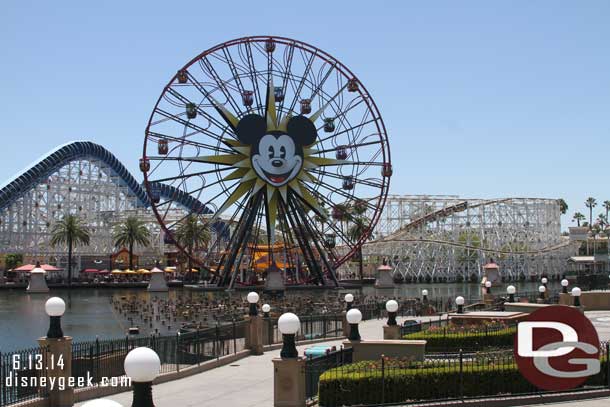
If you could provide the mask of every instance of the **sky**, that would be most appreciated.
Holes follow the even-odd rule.
[[[229,1],[214,2],[182,0],[178,2],[136,1],[5,1],[0,12],[0,135],[1,145],[0,184],[57,145],[74,140],[92,140],[113,152],[137,178],[147,119],[163,87],[179,68],[202,51],[224,41],[250,35],[279,35],[301,40],[325,50],[348,66],[362,81],[378,105],[388,131],[394,171],[390,192],[394,194],[450,194],[473,198],[530,197],[564,198],[570,207],[562,228],[573,225],[571,218],[575,210],[588,214],[583,202],[589,195],[598,199],[597,213],[601,213],[601,202],[610,199],[608,184],[610,133],[610,1],[364,1],[309,1],[299,2]]]

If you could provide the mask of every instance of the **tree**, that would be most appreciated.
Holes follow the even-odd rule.
[[[575,221],[577,222],[577,226],[580,227],[581,225],[581,221],[583,221],[586,219],[585,215],[579,212],[575,212],[573,216],[573,221]]]
[[[190,276],[192,268],[192,261],[193,251],[198,248],[203,246],[207,246],[211,239],[211,235],[209,227],[205,224],[201,222],[198,216],[194,214],[190,214],[177,225],[174,236],[179,245],[186,249],[188,256],[188,267],[187,276]]]
[[[602,205],[605,210],[605,214],[607,220],[610,210],[610,200],[605,200]]]
[[[564,199],[560,199],[559,198],[558,203],[559,201],[560,211],[562,215],[567,213],[568,209],[568,206],[565,200]]]
[[[15,268],[19,266],[23,263],[23,254],[18,253],[15,253],[11,254],[7,254],[5,258],[5,268],[8,270]]]
[[[52,227],[50,244],[54,247],[61,245],[66,245],[68,249],[68,286],[71,287],[72,279],[72,260],[73,248],[82,245],[88,245],[90,241],[90,233],[88,228],[80,218],[75,215],[66,215]]]
[[[593,209],[597,204],[596,199],[592,197],[589,197],[585,202],[586,207],[589,208],[590,213],[589,222],[589,227],[591,230],[591,226],[593,223],[592,215]]]
[[[349,228],[347,233],[349,238],[354,242],[358,242],[366,232],[368,229],[367,221],[368,219],[359,215],[358,217],[353,218],[353,223]],[[358,249],[359,267],[359,275],[362,285],[364,281],[363,273],[363,257],[361,245]]]
[[[597,220],[596,224],[600,224],[599,225],[602,230],[607,226],[608,226],[608,220],[605,214],[599,214]]]
[[[150,240],[151,234],[146,226],[144,221],[139,220],[136,216],[129,216],[125,221],[115,226],[114,235],[114,241],[115,247],[127,247],[129,251],[129,269],[134,270],[133,257],[133,249],[136,244],[146,247],[150,245]]]

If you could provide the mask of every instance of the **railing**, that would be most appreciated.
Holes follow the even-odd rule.
[[[463,353],[445,354],[443,358],[428,358],[424,361],[400,360],[382,357],[378,360],[363,361],[331,368],[319,376],[318,391],[318,402],[320,407],[350,406],[411,405],[406,403],[428,402],[443,403],[450,401],[478,399],[487,396],[498,398],[504,398],[518,395],[539,394],[545,393],[528,382],[519,371],[511,349],[493,352]],[[600,348],[600,372],[588,378],[584,385],[569,391],[585,391],[610,387],[610,366],[608,362],[608,343],[601,343]]]
[[[319,378],[321,374],[330,369],[339,367],[353,362],[353,348],[344,349],[342,346],[339,350],[331,351],[327,352],[326,355],[308,358],[305,363],[306,393],[307,400],[312,400],[316,398],[318,394],[318,390]]]
[[[339,338],[343,336],[343,316],[340,314],[333,315],[327,314],[322,314],[318,315],[302,316],[300,318],[301,326],[297,334],[296,339],[298,341],[329,338]],[[268,335],[270,344],[282,343],[282,336],[278,328],[278,318],[268,319],[267,329],[269,329]]]
[[[40,378],[46,370],[46,348],[40,347],[5,353],[0,353],[0,406],[4,406],[16,403],[23,403],[43,397],[47,396],[47,387],[37,387]],[[21,380],[25,380],[28,382],[23,387]]]

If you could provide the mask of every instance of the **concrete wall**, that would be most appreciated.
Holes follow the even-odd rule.
[[[585,311],[602,310],[610,310],[610,291],[583,291],[580,298],[580,302]],[[560,293],[559,303],[565,305],[573,305],[573,298],[570,294]]]

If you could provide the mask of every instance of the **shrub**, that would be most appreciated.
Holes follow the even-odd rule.
[[[514,343],[514,336],[517,328],[511,327],[494,328],[490,327],[486,329],[479,327],[475,329],[467,327],[446,327],[427,330],[408,334],[403,336],[403,339],[416,340],[426,340],[426,351],[437,351],[456,352],[461,349],[465,350],[469,350],[473,349],[478,350],[488,348],[511,348]]]
[[[460,379],[460,364],[457,360],[438,362],[412,362],[401,364],[386,363],[383,373],[379,361],[365,361],[339,367],[327,371],[319,377],[319,406],[326,407],[360,405],[378,405],[382,403],[399,403],[420,400],[449,399],[462,397],[491,396],[505,394],[531,393],[537,390],[519,372],[511,356],[499,358],[483,358],[476,361],[465,360],[462,366],[462,373]],[[604,385],[607,362],[603,359],[601,373],[589,379],[586,385]]]

